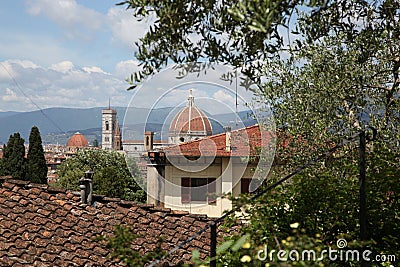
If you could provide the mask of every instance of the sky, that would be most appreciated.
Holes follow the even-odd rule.
[[[131,10],[126,10],[125,6],[117,6],[118,0],[15,0],[11,1],[3,1],[0,16],[0,111],[30,111],[55,107],[87,108],[96,107],[107,107],[110,100],[111,106],[158,107],[186,105],[189,88],[193,88],[193,94],[203,110],[211,114],[235,112],[235,85],[219,80],[221,74],[230,69],[226,67],[218,67],[201,76],[191,75],[182,79],[175,79],[177,73],[170,66],[144,83],[141,87],[133,91],[127,91],[129,85],[125,80],[131,73],[139,70],[139,62],[133,57],[137,48],[134,43],[142,37],[151,23],[151,19],[139,21],[133,17]],[[239,102],[242,106],[239,110],[248,109],[245,104],[253,98],[251,93],[241,88]]]
[[[116,6],[117,0],[15,0],[11,1],[3,1],[0,15],[0,111],[26,111],[52,107],[84,107],[107,106],[109,97],[114,106],[127,106],[133,93],[126,90],[129,86],[124,80],[129,74],[138,69],[138,63],[135,59],[134,54],[136,48],[134,44],[144,33],[151,21],[145,21],[139,22],[133,17],[131,12],[120,6]]]

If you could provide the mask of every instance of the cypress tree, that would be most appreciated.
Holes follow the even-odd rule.
[[[43,149],[41,136],[39,130],[36,126],[33,126],[30,133],[29,140],[29,148],[27,158],[27,180],[36,183],[40,183],[47,184],[47,167]]]
[[[20,133],[15,133],[10,137],[6,146],[4,146],[3,162],[4,166],[4,174],[13,176],[13,178],[18,179],[25,180],[26,176],[26,167],[25,152],[24,139],[20,137]]]
[[[1,157],[0,160],[0,176],[1,176],[5,175],[4,164],[4,150],[5,144],[2,149],[3,155],[2,159]]]

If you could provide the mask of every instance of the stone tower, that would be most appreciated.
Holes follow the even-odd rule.
[[[102,110],[102,149],[109,150],[121,150],[121,135],[119,126],[117,118],[117,114],[116,110],[110,108]]]

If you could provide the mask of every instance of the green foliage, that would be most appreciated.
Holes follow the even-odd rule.
[[[95,147],[99,147],[99,144],[97,139],[94,139],[92,143],[92,146]]]
[[[5,169],[4,162],[4,161],[1,157],[0,159],[0,176],[4,176],[5,174],[5,172],[4,167]]]
[[[21,138],[19,133],[15,133],[11,135],[7,143],[4,147],[3,156],[3,163],[4,175],[11,175],[15,179],[26,180],[26,165],[25,152],[24,139]]]
[[[75,190],[79,190],[79,180],[85,171],[91,170],[95,172],[93,180],[94,186],[94,193],[104,195],[111,197],[117,197],[128,200],[134,200],[140,202],[145,202],[145,194],[141,188],[136,183],[135,179],[138,175],[138,173],[133,172],[134,178],[131,174],[127,166],[124,155],[113,151],[108,151],[97,149],[79,151],[74,157],[68,159],[59,166],[58,173],[59,175],[58,186],[68,189]]]
[[[29,138],[29,148],[27,158],[27,174],[26,176],[28,180],[35,183],[39,183],[46,184],[47,182],[47,171],[46,160],[45,160],[41,137],[39,130],[35,125],[31,130]]]
[[[121,226],[116,226],[114,230],[114,236],[108,238],[104,236],[100,236],[97,240],[102,242],[107,248],[112,249],[110,256],[110,258],[116,260],[120,260],[127,266],[145,266],[149,262],[154,259],[162,257],[166,253],[161,250],[162,238],[159,238],[156,249],[150,252],[143,255],[139,252],[132,249],[131,246],[134,239],[141,237],[141,236],[132,234],[132,230],[127,227]]]
[[[280,26],[287,24],[295,6],[308,1],[268,1],[262,0],[240,1],[227,0],[222,2],[214,0],[198,1],[143,1],[130,0],[120,3],[133,11],[134,16],[140,19],[154,19],[154,23],[138,44],[139,50],[136,57],[144,63],[143,70],[133,74],[128,80],[134,87],[134,83],[142,81],[148,76],[158,71],[164,66],[171,62],[179,63],[203,61],[228,63],[236,67],[242,66],[256,60],[265,60],[270,53],[274,53],[282,46],[283,42],[278,30]],[[225,35],[229,38],[220,38]]]
[[[253,91],[259,102],[268,104],[273,110],[277,124],[284,134],[278,135],[278,145],[283,141],[290,141],[288,146],[278,146],[277,162],[285,164],[275,166],[266,186],[347,137],[371,126],[378,130],[378,140],[368,146],[367,192],[368,242],[359,241],[358,202],[358,152],[356,143],[350,144],[298,175],[292,180],[273,190],[256,201],[251,201],[245,197],[234,200],[234,207],[242,206],[246,222],[240,229],[241,235],[250,234],[251,249],[237,250],[230,249],[239,237],[232,237],[232,241],[223,244],[218,259],[220,266],[261,266],[260,262],[253,260],[257,252],[263,246],[301,249],[334,247],[337,239],[345,237],[353,247],[368,245],[375,253],[395,254],[399,258],[399,243],[398,234],[400,225],[399,206],[400,144],[399,104],[400,100],[400,42],[400,1],[361,1],[357,0],[315,1],[274,1],[256,0],[234,1],[141,1],[132,0],[121,2],[139,18],[154,18],[155,22],[146,35],[138,44],[139,50],[137,57],[143,64],[143,70],[134,74],[128,80],[133,87],[171,62],[180,63],[200,62],[204,65],[219,63],[232,65],[249,77],[241,82]],[[203,71],[198,64],[186,64],[182,73]],[[322,262],[331,266],[350,266],[359,264],[352,262]],[[237,218],[233,217],[224,224],[228,229],[237,224]],[[295,262],[294,266],[310,266],[315,263]],[[294,232],[293,222],[297,222],[300,228]],[[270,265],[288,266],[288,263],[275,263]]]
[[[234,200],[234,206],[244,206],[243,212],[246,223],[240,229],[241,235],[250,234],[252,246],[255,250],[250,253],[254,257],[259,249],[266,246],[270,249],[288,248],[288,244],[294,249],[300,250],[313,249],[317,251],[323,249],[334,248],[337,240],[344,237],[348,242],[348,248],[357,249],[364,245],[370,250],[377,254],[395,255],[399,258],[399,239],[396,234],[399,230],[400,220],[398,205],[398,196],[400,189],[398,182],[400,178],[400,155],[385,148],[378,142],[369,147],[367,178],[367,227],[368,241],[361,241],[359,235],[359,193],[357,157],[358,157],[358,147],[350,146],[326,159],[323,163],[306,170],[289,182],[264,195],[260,199],[251,202],[246,195]],[[238,253],[227,253],[220,258],[221,264],[236,262],[243,256],[243,252]],[[358,266],[359,262],[331,262],[326,258],[323,263],[329,266]],[[232,217],[223,225],[228,229],[237,224],[237,217]],[[294,221],[300,225],[299,231],[294,234],[290,226]],[[271,266],[286,266],[284,262],[275,261]],[[316,262],[307,262],[306,266],[313,266]],[[253,266],[259,266],[260,261],[254,261]]]

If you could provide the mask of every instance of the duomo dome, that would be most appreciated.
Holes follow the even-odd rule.
[[[169,134],[169,142],[173,144],[178,144],[184,142],[192,141],[207,136],[212,135],[212,127],[210,122],[208,118],[201,109],[195,106],[194,102],[194,98],[192,94],[192,90],[190,90],[187,106],[180,110],[176,115],[172,121],[170,125]]]
[[[77,133],[70,137],[67,144],[67,147],[87,147],[89,144],[87,140],[84,135],[80,134],[82,133],[77,132]]]

